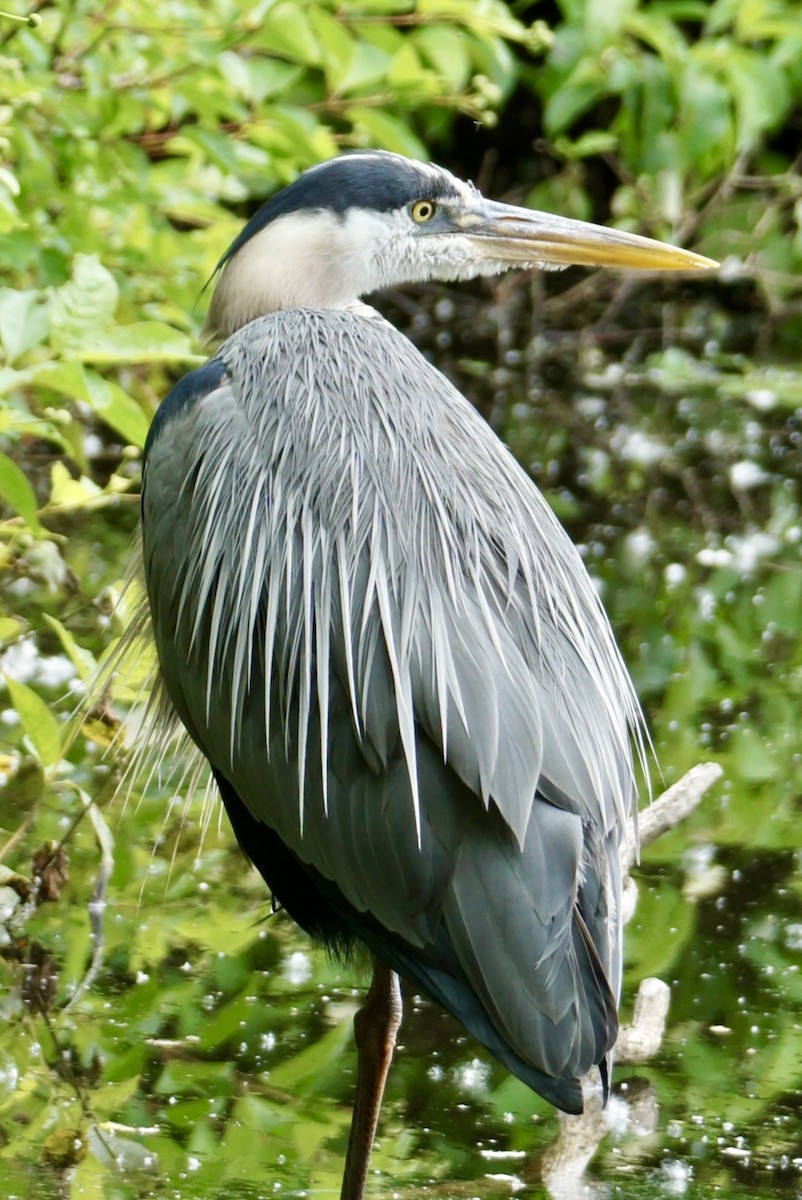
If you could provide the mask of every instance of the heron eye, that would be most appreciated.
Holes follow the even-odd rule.
[[[429,222],[434,216],[437,210],[437,206],[435,202],[431,200],[418,200],[411,205],[410,212],[413,220],[418,224],[423,224]]]

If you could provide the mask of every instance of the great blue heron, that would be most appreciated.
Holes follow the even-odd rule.
[[[163,686],[177,716],[210,763],[238,840],[279,902],[303,929],[339,950],[364,942],[377,962],[366,1008],[357,1019],[358,1081],[342,1198],[360,1198],[401,1007],[396,972],[447,1009],[517,1077],[566,1112],[582,1111],[579,1077],[597,1065],[606,1091],[621,975],[619,848],[635,805],[631,738],[640,736],[639,706],[603,610],[581,559],[533,483],[464,397],[407,340],[359,298],[381,287],[434,278],[452,281],[521,266],[551,268],[571,263],[688,270],[715,265],[698,255],[618,231],[492,202],[445,170],[387,153],[365,151],[312,167],[260,209],[222,257],[209,326],[226,339],[212,359],[175,385],[155,418],[145,451],[142,508],[144,571]]]

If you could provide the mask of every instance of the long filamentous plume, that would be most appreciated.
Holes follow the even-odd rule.
[[[420,837],[414,723],[420,722],[458,773],[472,771],[462,750],[468,740],[479,757],[475,785],[487,807],[492,800],[522,842],[544,761],[575,764],[589,776],[560,789],[596,801],[606,828],[628,825],[634,791],[629,765],[620,754],[630,728],[642,749],[640,709],[613,642],[606,616],[575,550],[563,537],[546,540],[557,520],[471,406],[442,376],[436,414],[430,396],[387,395],[379,423],[368,409],[371,380],[320,378],[329,361],[371,370],[370,326],[349,314],[290,313],[266,317],[263,339],[257,321],[218,352],[238,386],[239,407],[217,406],[214,393],[204,399],[194,427],[193,466],[183,486],[192,490],[189,566],[180,581],[179,622],[191,630],[188,652],[209,646],[205,665],[206,719],[224,678],[229,692],[228,756],[234,763],[254,678],[262,686],[266,745],[276,704],[284,721],[285,747],[296,747],[299,782],[299,824],[303,829],[307,736],[312,704],[319,706],[325,807],[330,672],[336,668],[346,680],[355,727],[376,742],[380,757],[391,733],[400,733],[409,772],[416,828]],[[293,341],[313,346],[278,388],[272,376],[272,404],[260,402],[277,347]],[[471,471],[443,496],[441,446],[447,441],[451,457],[483,440],[486,455],[470,455]],[[403,379],[410,345],[394,332],[398,380]],[[585,743],[581,757],[556,744],[565,728]],[[370,711],[387,700],[386,717],[398,730],[378,732]],[[518,758],[499,758],[498,729],[503,724]],[[311,477],[304,460],[313,451],[330,468]],[[380,643],[390,664],[391,680],[379,679]],[[507,678],[479,662],[492,649]],[[550,644],[557,638],[571,653],[549,654]],[[436,415],[439,438],[424,437]],[[315,342],[338,339],[318,355]],[[561,679],[549,674],[553,662],[561,662]],[[555,703],[564,720],[548,722]],[[478,676],[486,686],[481,694],[471,680]],[[316,379],[304,376],[314,362]]]

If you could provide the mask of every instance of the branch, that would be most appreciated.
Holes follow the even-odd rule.
[[[698,765],[690,770],[673,785],[665,791],[646,809],[639,813],[637,834],[629,839],[621,848],[622,869],[627,873],[638,859],[638,843],[641,849],[648,845],[664,833],[672,829],[696,808],[704,795],[723,774],[723,769],[718,763],[709,762]]]

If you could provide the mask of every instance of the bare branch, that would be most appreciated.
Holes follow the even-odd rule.
[[[662,794],[646,809],[641,812],[638,819],[638,839],[629,839],[628,844],[622,845],[621,859],[624,871],[628,872],[636,860],[636,846],[638,841],[642,849],[664,833],[673,828],[694,810],[710,787],[722,777],[723,769],[718,763],[709,762],[698,765],[690,770]]]

